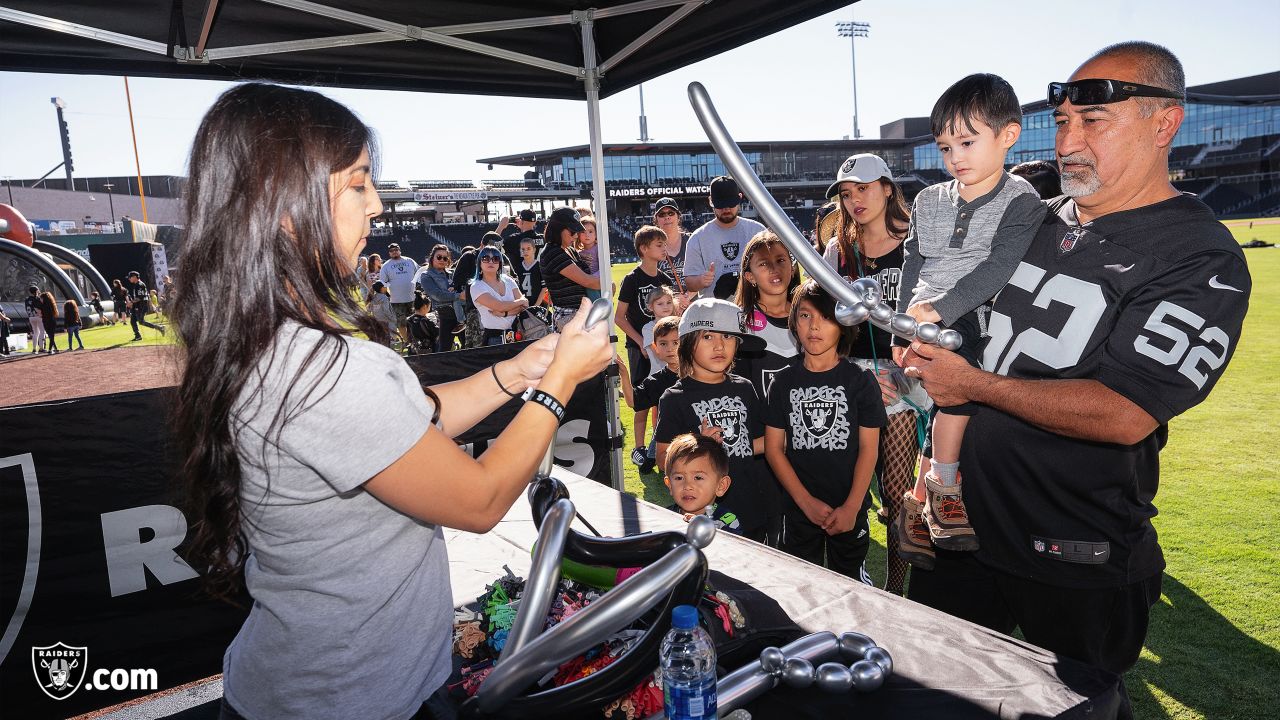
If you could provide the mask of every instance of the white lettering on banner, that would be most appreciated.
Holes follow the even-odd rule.
[[[146,590],[144,567],[163,584],[167,585],[199,577],[198,573],[173,551],[187,536],[187,523],[181,511],[168,505],[150,505],[101,514],[101,520],[111,597]],[[150,529],[154,535],[150,540],[143,541],[139,532],[144,529]]]
[[[434,192],[414,191],[414,201],[419,202],[452,202],[485,201],[489,197],[487,191],[458,191],[448,192],[444,191]]]
[[[709,185],[664,186],[625,188],[615,188],[608,190],[608,197],[613,198],[659,197],[670,196],[706,195],[710,193]]]

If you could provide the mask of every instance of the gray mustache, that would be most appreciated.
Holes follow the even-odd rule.
[[[1090,168],[1097,168],[1093,160],[1087,157],[1078,154],[1076,155],[1061,156],[1058,160],[1060,169],[1063,165],[1070,164],[1084,165]]]

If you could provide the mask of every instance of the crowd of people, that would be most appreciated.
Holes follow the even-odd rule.
[[[621,393],[635,413],[633,462],[662,472],[676,511],[867,583],[868,513],[877,487],[889,528],[887,589],[923,603],[1120,675],[1135,664],[1161,584],[1163,560],[1151,521],[1168,421],[1204,399],[1224,370],[1239,337],[1252,286],[1243,254],[1206,205],[1169,184],[1168,152],[1182,120],[1185,84],[1179,60],[1163,47],[1137,41],[1105,48],[1048,91],[1056,122],[1058,163],[1003,169],[1020,131],[1021,111],[1006,81],[990,73],[965,77],[942,94],[931,116],[932,131],[952,179],[924,190],[909,207],[883,159],[862,153],[840,164],[812,232],[815,250],[843,279],[875,278],[893,310],[961,333],[959,352],[895,336],[870,323],[843,325],[831,290],[807,278],[777,234],[738,214],[744,199],[732,177],[710,183],[711,220],[686,233],[675,202],[663,197],[632,238],[639,263],[619,284],[614,324],[626,338]],[[609,265],[593,258],[595,221],[585,208],[558,208],[537,234],[538,216],[525,211],[457,256],[437,245],[421,267],[392,244],[387,258],[359,256],[372,219],[383,211],[372,179],[371,132],[345,107],[309,91],[245,83],[223,94],[202,123],[192,150],[184,276],[192,289],[174,305],[174,322],[187,349],[176,424],[196,530],[189,553],[212,588],[226,594],[242,572],[255,604],[225,658],[223,718],[268,717],[447,716],[442,686],[449,672],[452,606],[442,525],[485,533],[521,495],[577,384],[600,373],[614,357],[606,327],[585,328],[587,300],[598,294]],[[387,346],[393,337],[424,352],[504,343],[541,334],[517,355],[458,382],[426,389]],[[451,439],[517,396],[528,402],[479,458],[466,456]],[[280,665],[292,668],[294,683],[264,681]],[[231,261],[254,248],[264,267]],[[338,688],[322,671],[335,666],[348,674]],[[245,292],[264,299],[252,308],[234,300]],[[224,212],[232,196],[247,212]]]

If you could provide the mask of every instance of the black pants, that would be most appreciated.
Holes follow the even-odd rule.
[[[988,568],[977,561],[972,554],[938,550],[934,571],[912,570],[909,599],[1008,635],[1019,627],[1027,641],[1045,649],[1122,675],[1136,663],[1146,636],[1150,609],[1160,597],[1162,574],[1122,587],[1088,590],[1059,587],[1024,579]],[[1132,718],[1132,712],[1122,680],[1119,687],[1122,701],[1119,718]]]
[[[145,326],[154,330],[162,331],[161,327],[145,320],[145,316],[148,308],[144,305],[135,304],[130,310],[130,315],[131,325],[135,338],[140,338],[139,325]]]
[[[860,510],[854,528],[847,532],[832,536],[827,534],[822,528],[812,523],[801,513],[785,513],[782,517],[783,526],[781,536],[780,549],[798,558],[829,569],[866,584],[871,584],[864,563],[869,547],[869,534],[867,517],[865,509]]]
[[[452,351],[455,338],[459,337],[462,333],[454,333],[453,331],[460,321],[457,317],[451,304],[442,304],[436,308],[437,317],[439,321],[439,336],[436,348],[436,352],[445,352]]]

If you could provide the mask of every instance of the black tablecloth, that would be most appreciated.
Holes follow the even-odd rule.
[[[780,687],[747,707],[756,718],[845,718],[856,712],[860,718],[1111,718],[1117,713],[1119,680],[1115,675],[870,587],[759,544],[721,532],[705,552],[712,569],[743,582],[772,598],[804,631],[857,631],[868,635],[891,653],[895,663],[892,677],[881,689],[869,694],[830,695],[815,688],[796,690]],[[519,500],[499,525],[485,536],[446,530],[455,606],[474,601],[507,565],[518,575],[527,575],[536,531],[527,502]],[[556,474],[568,487],[578,512],[603,534],[617,536],[648,531],[683,530],[684,522],[678,515],[566,472]]]

